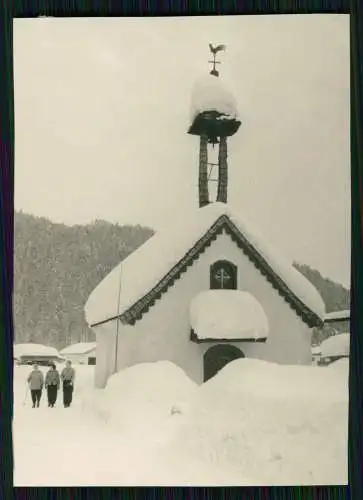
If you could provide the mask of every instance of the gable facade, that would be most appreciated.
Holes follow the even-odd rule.
[[[233,223],[227,215],[221,215],[211,227],[196,243],[151,290],[148,291],[125,311],[121,314],[92,325],[90,326],[97,326],[112,319],[120,318],[122,323],[133,325],[143,317],[155,304],[175,283],[200,257],[213,242],[223,233],[227,233],[240,249],[259,271],[287,302],[290,306],[310,327],[315,326],[322,326],[323,322],[321,318],[304,304],[300,298],[292,291],[270,265]]]
[[[168,288],[164,292],[156,289],[156,296],[148,295],[137,307],[127,311],[117,323],[116,319],[102,323],[94,327],[97,337],[96,385],[102,388],[117,366],[117,371],[138,363],[168,360],[178,365],[195,381],[200,384],[203,380],[203,356],[210,346],[206,343],[197,344],[191,341],[191,333],[189,317],[189,308],[192,298],[202,291],[207,290],[221,282],[228,282],[226,275],[218,271],[224,271],[231,276],[232,282],[237,289],[249,292],[260,302],[268,318],[270,329],[266,343],[246,342],[236,343],[246,357],[263,359],[284,364],[309,364],[311,360],[310,342],[311,338],[310,327],[306,321],[310,311],[298,315],[292,305],[294,298],[288,300],[276,283],[272,285],[253,259],[242,250],[223,220],[215,234],[209,234],[210,240],[199,253],[197,258],[177,264],[186,266],[172,282],[165,280],[162,286]],[[133,314],[139,315],[137,321]],[[218,278],[213,275],[216,270]],[[116,336],[118,338],[116,351]]]

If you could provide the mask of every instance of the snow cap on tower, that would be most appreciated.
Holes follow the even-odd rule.
[[[191,108],[191,122],[188,133],[194,135],[201,135],[206,134],[210,142],[216,143],[218,138],[234,135],[237,131],[241,123],[238,114],[236,100],[233,95],[223,84],[216,69],[216,64],[222,64],[215,59],[218,52],[226,50],[226,45],[220,44],[215,46],[208,44],[214,60],[208,62],[213,64],[213,68],[208,75],[203,76],[197,80],[192,91]]]
[[[233,135],[238,129],[241,123],[238,112],[236,100],[234,96],[223,84],[222,80],[210,74],[204,75],[196,80],[192,90],[190,115],[191,123],[188,133],[194,135],[200,135],[204,132],[210,136],[215,135],[216,137]]]

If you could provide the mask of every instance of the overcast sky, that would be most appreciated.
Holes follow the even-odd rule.
[[[14,24],[15,121],[15,209],[69,224],[86,223],[98,218],[120,223],[138,223],[156,228],[175,213],[198,204],[198,140],[186,133],[189,123],[191,88],[198,77],[208,72],[209,42],[227,44],[227,52],[222,54],[221,77],[236,97],[243,123],[239,131],[229,142],[229,200],[289,257],[317,268],[323,275],[349,286],[350,278],[350,160],[349,17],[340,15],[295,15],[291,16],[256,16],[172,18],[15,19]]]

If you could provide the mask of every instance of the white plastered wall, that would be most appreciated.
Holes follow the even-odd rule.
[[[115,372],[115,352],[116,330],[116,322],[113,321],[93,328],[96,334],[96,358],[97,360],[94,372],[94,377],[95,387],[100,388],[104,388],[107,382],[107,379]]]

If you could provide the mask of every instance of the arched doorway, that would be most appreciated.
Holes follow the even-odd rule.
[[[245,357],[242,351],[236,347],[228,344],[219,344],[213,346],[206,351],[203,358],[204,370],[204,374],[203,381],[205,382],[216,375],[220,370],[230,362]]]

